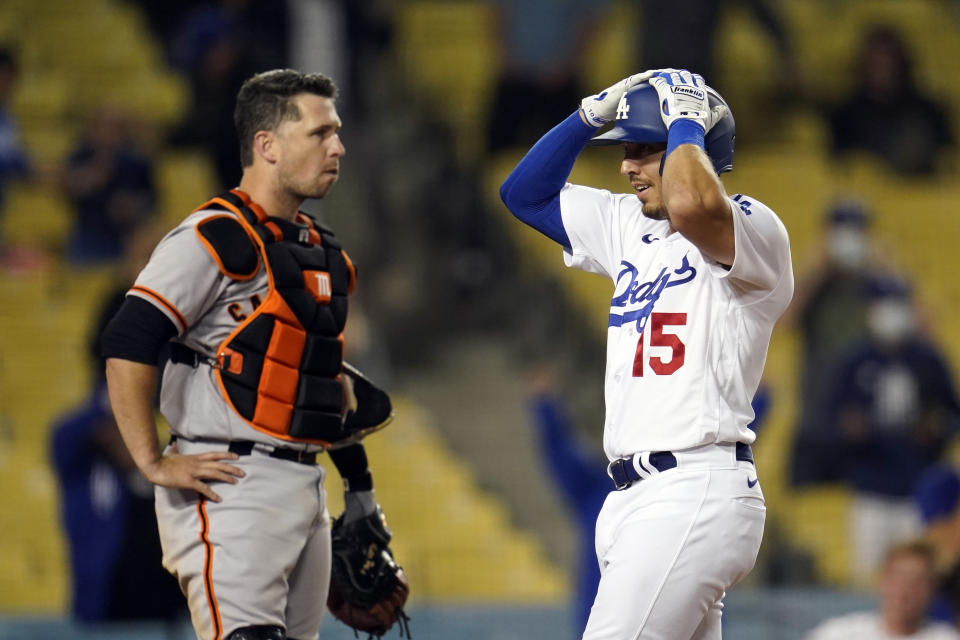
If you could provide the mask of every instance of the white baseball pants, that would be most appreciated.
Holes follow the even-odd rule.
[[[736,460],[734,445],[711,445],[674,453],[679,465],[633,484],[627,490],[610,492],[598,517],[595,543],[602,576],[584,635],[583,640],[720,640],[722,601],[726,591],[743,578],[754,566],[762,538],[766,508],[753,463]]]

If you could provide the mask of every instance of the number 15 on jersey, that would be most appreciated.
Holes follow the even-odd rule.
[[[685,354],[685,346],[678,336],[670,331],[670,327],[685,326],[687,322],[687,313],[652,313],[644,330],[639,334],[633,365],[632,377],[643,377],[646,366],[657,375],[671,375],[684,364]],[[645,365],[644,354],[644,344],[648,328],[649,330],[649,347],[667,347],[671,349],[671,354],[669,358],[650,356]]]

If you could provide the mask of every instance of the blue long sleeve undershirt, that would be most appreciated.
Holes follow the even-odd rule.
[[[583,123],[578,110],[552,129],[537,142],[518,164],[500,187],[500,198],[515,217],[568,249],[572,248],[562,221],[560,206],[560,194],[579,154],[596,132],[595,128]]]

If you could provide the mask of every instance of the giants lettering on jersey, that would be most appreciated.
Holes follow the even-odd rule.
[[[611,301],[611,312],[609,316],[608,327],[619,327],[635,321],[638,333],[642,333],[655,304],[665,289],[689,283],[697,276],[697,270],[690,265],[688,258],[685,254],[678,268],[671,270],[667,267],[663,267],[657,276],[651,281],[638,283],[639,270],[627,260],[621,260],[622,269],[618,275],[614,297]],[[640,308],[618,313],[613,310],[645,302]]]

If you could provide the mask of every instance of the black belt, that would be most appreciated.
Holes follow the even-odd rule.
[[[262,450],[265,454],[271,457],[295,462],[308,465],[313,465],[317,464],[317,453],[313,451],[280,447],[275,447],[271,450]],[[240,456],[251,454],[254,448],[257,443],[250,441],[231,441],[227,450]]]
[[[317,452],[283,447],[275,447],[272,449],[262,449],[261,451],[270,457],[286,460],[308,465],[317,465]],[[250,455],[257,444],[259,444],[252,441],[237,440],[228,442],[228,451],[233,453],[239,456]],[[178,440],[178,436],[172,435],[170,441],[171,444]],[[263,445],[267,447],[272,445]]]
[[[633,466],[633,456],[612,461],[608,466],[609,475],[612,477],[616,490],[623,490],[644,478]],[[677,467],[677,458],[671,451],[652,452],[649,457],[649,463],[656,471],[661,472]],[[739,461],[754,463],[752,452],[750,445],[738,442],[735,448],[735,459]]]

